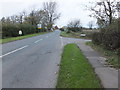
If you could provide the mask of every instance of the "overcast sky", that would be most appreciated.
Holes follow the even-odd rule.
[[[86,27],[88,26],[88,22],[90,21],[94,21],[95,24],[96,20],[96,19],[89,17],[89,14],[92,12],[85,10],[84,4],[85,5],[89,4],[89,2],[95,2],[95,0],[4,0],[0,0],[0,20],[4,15],[5,17],[13,15],[18,15],[20,12],[25,11],[29,12],[30,11],[34,9],[38,9],[42,8],[42,3],[48,1],[56,1],[58,4],[58,12],[62,13],[61,14],[61,16],[59,20],[57,20],[56,25],[60,26],[61,27],[67,25],[67,23],[71,20],[78,19],[82,20],[81,21],[82,26]],[[97,1],[99,0],[96,0]]]

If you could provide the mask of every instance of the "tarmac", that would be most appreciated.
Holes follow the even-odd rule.
[[[104,57],[98,52],[94,50],[89,46],[85,45],[85,43],[79,43],[77,44],[84,54],[94,69],[95,72],[100,79],[101,81],[102,86],[105,88],[118,88],[118,70],[114,68],[112,68],[106,65],[106,61],[105,63],[106,58]]]

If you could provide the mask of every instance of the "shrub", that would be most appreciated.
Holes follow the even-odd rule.
[[[118,53],[116,54],[120,56],[120,49],[119,47],[116,51],[118,51],[115,53]]]
[[[81,28],[79,27],[68,27],[67,29],[70,31],[76,32],[81,31]]]
[[[61,31],[64,31],[64,28],[60,28]]]
[[[105,28],[101,29],[101,31],[99,32],[94,33],[92,39],[93,43],[96,44],[100,45],[101,44],[105,46],[105,48],[113,50],[113,49],[117,49],[120,48],[120,29],[118,29],[120,25],[120,20],[119,19],[117,20],[112,24],[109,26]]]
[[[7,24],[4,25],[2,25],[2,38],[11,37],[19,36],[18,35],[19,27],[18,29],[17,25]]]
[[[35,26],[28,24],[23,24],[21,25],[20,25],[22,32],[23,30],[23,35],[35,33],[37,32],[37,30],[36,26]]]
[[[22,30],[23,34],[23,35],[35,33],[37,32],[36,26],[33,26],[29,24],[21,24],[23,25],[19,24],[3,24],[2,27],[2,38],[12,37],[16,37],[19,36],[19,32],[18,34],[19,30]]]
[[[100,34],[102,33],[96,32],[94,33],[93,33],[92,37],[92,41],[93,43],[98,45],[102,44],[102,36],[104,35]]]

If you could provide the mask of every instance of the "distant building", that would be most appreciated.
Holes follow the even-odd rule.
[[[58,26],[55,26],[54,29],[59,29]]]

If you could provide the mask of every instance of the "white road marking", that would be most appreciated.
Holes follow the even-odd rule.
[[[47,35],[46,37],[48,37]]]
[[[26,45],[22,47],[12,51],[0,56],[0,58],[1,58],[8,55],[20,50],[21,50],[29,46],[30,45]]]
[[[63,48],[63,42],[62,37],[60,37],[61,39],[61,44]]]
[[[37,43],[41,40],[38,40],[33,43]]]
[[[36,41],[33,43],[38,43],[40,41],[44,39],[41,39]]]

